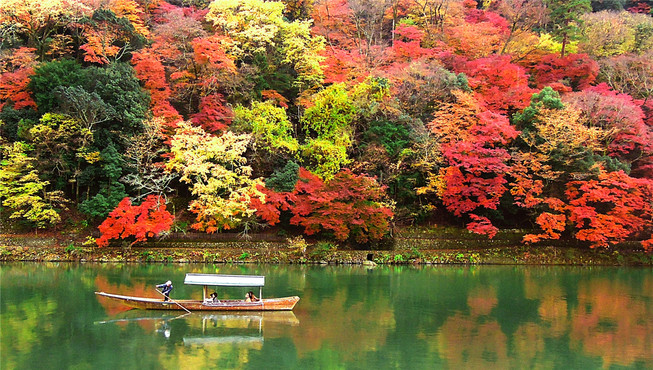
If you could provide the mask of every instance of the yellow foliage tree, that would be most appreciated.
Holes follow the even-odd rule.
[[[581,111],[573,106],[567,106],[563,109],[542,109],[538,115],[534,126],[536,130],[523,137],[530,147],[546,155],[551,155],[555,152],[565,166],[570,166],[580,156],[584,156],[588,151],[598,153],[606,150],[603,143],[610,132],[598,127],[589,126],[581,116]]]
[[[192,225],[195,229],[209,233],[238,227],[253,219],[255,210],[248,208],[252,196],[263,196],[257,189],[257,185],[262,184],[261,179],[251,179],[252,170],[243,155],[252,137],[248,134],[238,135],[231,132],[226,132],[220,136],[214,136],[207,133],[200,127],[191,126],[188,122],[182,122],[171,140],[171,158],[167,165],[168,169],[178,172],[181,176],[180,181],[190,184],[192,195],[196,197],[190,204],[189,209],[196,214],[196,223]]]
[[[310,30],[311,22],[298,20],[289,23],[283,16],[284,6],[283,2],[255,0],[223,0],[212,2],[209,6],[209,11],[206,16],[206,20],[213,23],[215,30],[229,37],[234,41],[228,52],[241,60],[249,60],[256,55],[277,55],[274,59],[279,58],[282,65],[292,68],[297,75],[293,83],[300,91],[312,91],[321,85],[323,77],[320,52],[324,49],[324,39],[319,36],[312,36]]]

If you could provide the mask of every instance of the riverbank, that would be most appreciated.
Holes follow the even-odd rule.
[[[254,235],[244,238],[237,234],[220,234],[213,236],[202,234],[172,235],[165,239],[149,242],[129,248],[115,247],[97,248],[80,235],[0,235],[0,261],[73,262],[185,263],[239,263],[376,264],[504,264],[527,265],[595,265],[618,266],[653,266],[653,253],[645,253],[637,242],[625,243],[608,249],[604,248],[591,249],[585,246],[561,242],[544,245],[524,245],[520,243],[522,233],[518,231],[505,231],[492,240],[479,239],[476,235],[445,228],[436,233],[412,230],[399,233],[389,242],[364,251],[326,241],[307,241],[302,237],[286,238],[271,234]]]

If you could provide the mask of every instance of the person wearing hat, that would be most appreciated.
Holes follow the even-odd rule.
[[[173,289],[172,283],[170,280],[163,284],[156,285],[157,288],[162,288],[161,291],[164,295],[165,296],[164,301],[168,301],[169,299],[169,295],[171,290]]]

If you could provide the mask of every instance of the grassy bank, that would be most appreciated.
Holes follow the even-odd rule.
[[[237,235],[224,234],[215,236],[189,234],[150,242],[129,248],[117,247],[97,248],[81,235],[0,235],[0,261],[51,261],[100,262],[171,263],[292,263],[341,264],[499,264],[653,266],[653,253],[645,253],[636,242],[623,244],[609,249],[591,249],[585,246],[561,242],[553,244],[529,246],[520,243],[523,232],[516,230],[505,230],[492,240],[484,240],[475,235],[457,229],[443,228],[438,230],[412,229],[397,233],[391,241],[364,251],[326,241],[306,241],[302,237],[286,238],[268,234],[262,235],[250,235],[250,239],[244,239]]]

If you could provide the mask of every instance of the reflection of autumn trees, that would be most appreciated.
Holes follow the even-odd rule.
[[[470,315],[474,317],[484,315],[489,315],[497,303],[496,290],[492,287],[484,287],[476,287],[470,292],[467,299],[467,303],[470,309]]]
[[[131,308],[119,302],[105,298],[98,297],[99,302],[105,309],[108,315],[112,316],[121,312],[130,310]],[[105,275],[98,275],[95,279],[95,284],[97,288],[97,291],[102,291],[111,293],[124,291],[127,289],[119,285],[110,283]],[[156,293],[151,289],[147,290],[144,282],[132,284],[128,289],[129,295],[154,298]]]
[[[511,270],[487,268],[379,269],[365,273],[355,267],[346,272],[341,269],[327,271],[307,269],[300,273],[287,271],[276,277],[276,284],[301,292],[302,300],[294,312],[300,324],[294,326],[263,322],[266,345],[228,346],[207,348],[203,359],[187,348],[177,348],[175,354],[162,354],[161,363],[199,364],[234,361],[234,367],[246,367],[248,363],[256,364],[276,346],[267,346],[267,340],[284,340],[283,345],[296,351],[298,364],[314,361],[336,364],[376,360],[372,353],[382,353],[385,359],[394,358],[402,365],[422,364],[438,361],[449,368],[483,368],[560,367],[573,360],[576,365],[637,366],[650,358],[653,328],[650,314],[653,309],[653,277],[649,275],[621,275],[618,270],[607,269],[597,274],[585,270],[533,268]],[[124,289],[120,284],[101,276],[94,279],[98,289],[112,291]],[[128,288],[136,294],[151,295],[149,287],[138,283]],[[415,343],[411,348],[402,347],[403,342]]]
[[[43,315],[49,315],[57,311],[57,303],[53,300],[42,300],[41,297],[36,296],[17,305],[10,305],[2,309],[0,315],[0,340],[3,344],[2,348],[3,356],[6,356],[3,362],[9,368],[20,368],[19,361],[11,354],[22,351],[30,351],[39,344],[38,337],[45,335],[52,335],[54,331],[52,325],[42,320]]]
[[[604,367],[617,366],[634,366],[649,358],[652,350],[653,334],[653,321],[650,316],[653,293],[653,279],[645,278],[634,285],[641,285],[644,296],[633,294],[633,282],[616,278],[586,279],[582,276],[569,278],[567,274],[561,274],[552,281],[550,274],[539,271],[524,270],[523,299],[537,302],[538,317],[519,322],[515,332],[508,332],[500,323],[506,320],[518,320],[521,313],[519,308],[509,313],[513,316],[506,319],[497,307],[502,305],[502,295],[492,287],[480,284],[467,291],[467,310],[458,310],[447,318],[430,345],[451,368],[508,368],[521,367],[535,364],[539,367],[554,367],[561,364],[552,353],[563,353],[567,350],[569,358],[600,360]]]
[[[468,312],[459,311],[449,318],[439,330],[437,338],[440,356],[446,359],[449,368],[484,368],[493,367],[508,368],[509,363],[508,348],[508,337],[503,333],[497,320],[491,319],[491,314],[498,302],[496,290],[490,286],[479,284],[467,293],[467,300]]]
[[[613,281],[606,279],[594,279],[587,282],[581,283],[578,288],[578,305],[571,310],[570,336],[573,346],[577,346],[590,355],[602,357],[604,367],[616,366],[631,366],[639,359],[649,358],[653,350],[653,322],[650,316],[653,293],[653,282],[648,278],[642,283],[650,288],[641,291],[649,293],[643,297],[631,295],[627,285],[620,281]]]
[[[2,266],[0,310],[1,368],[31,368],[25,363],[36,357],[55,358],[65,348],[75,349],[75,359],[59,358],[62,368],[91,368],[97,358],[110,359],[115,368],[133,367],[133,358],[138,358],[143,367],[186,368],[268,368],[272,360],[277,368],[354,368],[361,364],[368,368],[579,368],[614,367],[645,368],[651,358],[653,329],[653,276],[649,270],[518,267],[379,267],[369,270],[358,267],[309,267],[183,264],[172,266],[155,264],[133,267],[116,264],[85,266],[33,264],[13,268]],[[201,291],[195,287],[185,287],[182,282],[185,272],[266,275],[265,295],[276,296],[299,294],[301,301],[289,318],[252,315],[194,313],[178,320],[175,312],[123,311],[123,306],[113,307],[104,299],[93,294],[96,290],[155,297],[153,283],[170,279],[175,283],[174,297],[200,297]],[[188,344],[186,338],[201,339]],[[94,325],[95,319],[108,322]],[[115,348],[120,348],[120,356],[115,356]]]
[[[653,283],[652,279],[644,279],[641,283],[643,287],[642,292],[649,292],[644,296],[632,295],[631,282],[606,278],[602,279],[581,280],[572,296],[564,290],[564,282],[560,280],[555,282],[538,280],[537,275],[526,280],[526,295],[533,298],[539,297],[540,333],[546,331],[549,337],[558,338],[568,335],[570,339],[570,349],[580,349],[587,355],[601,358],[605,367],[613,365],[631,366],[639,359],[645,359],[652,351],[651,341],[653,337],[653,322],[650,317]]]
[[[308,295],[302,296],[302,304],[296,312],[301,324],[293,334],[293,339],[299,356],[304,356],[313,351],[323,350],[327,347],[341,351],[348,356],[347,360],[351,360],[364,352],[377,350],[385,344],[387,334],[395,325],[393,312],[390,308],[388,297],[379,297],[371,304],[361,300],[351,299],[346,289],[339,289],[335,294],[327,299],[320,299],[307,291]],[[311,311],[320,313],[314,316]]]
[[[538,276],[526,273],[527,277],[525,283],[525,296],[530,299],[535,299],[539,300],[538,314],[541,321],[540,326],[550,332],[550,336],[556,338],[560,338],[565,332],[568,326],[568,302],[562,287],[558,284],[553,285],[546,281],[538,281]]]
[[[495,321],[479,322],[478,317],[458,313],[449,319],[441,330],[438,339],[440,347],[440,355],[446,359],[449,368],[488,368],[492,367],[509,368],[507,348],[508,341],[506,336],[500,329],[499,324]]]

